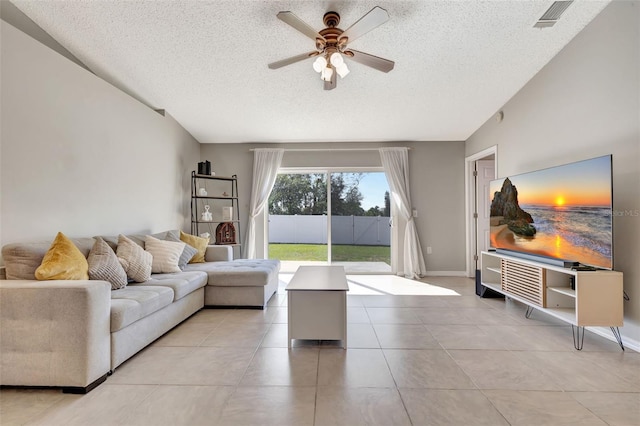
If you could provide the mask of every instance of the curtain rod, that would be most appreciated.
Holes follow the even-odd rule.
[[[388,148],[386,147],[378,147],[376,148],[283,148],[283,152],[317,152],[334,151],[332,152],[339,151],[377,151],[381,148]],[[249,150],[251,153],[257,149],[255,148]],[[407,147],[408,151],[412,149],[411,147]]]

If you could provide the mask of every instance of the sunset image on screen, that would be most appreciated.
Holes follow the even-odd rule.
[[[597,158],[491,181],[491,243],[494,248],[504,248],[573,261],[609,269],[612,269],[612,204],[611,155]]]

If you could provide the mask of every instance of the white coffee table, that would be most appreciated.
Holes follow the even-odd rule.
[[[300,266],[285,289],[288,293],[288,347],[291,348],[291,339],[328,340],[341,340],[346,350],[347,344],[347,310],[346,293],[349,289],[345,273],[344,266]]]

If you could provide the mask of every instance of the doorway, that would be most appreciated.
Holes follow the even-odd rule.
[[[476,277],[476,271],[480,269],[479,261],[481,251],[489,249],[489,217],[490,205],[489,182],[497,177],[497,146],[494,146],[466,158],[465,178],[466,206],[466,225],[467,235],[466,254],[467,276]]]

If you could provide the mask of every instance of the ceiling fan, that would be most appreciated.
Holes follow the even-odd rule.
[[[315,50],[268,64],[269,69],[277,69],[316,56],[313,66],[314,70],[319,73],[323,81],[325,90],[330,90],[336,88],[337,78],[336,73],[343,79],[349,72],[344,57],[386,73],[394,69],[394,62],[386,59],[348,48],[348,44],[389,20],[389,16],[386,10],[376,6],[366,14],[344,31],[337,27],[340,21],[340,15],[332,10],[324,14],[323,21],[327,27],[318,32],[290,11],[283,11],[278,13],[276,17],[315,41]]]

